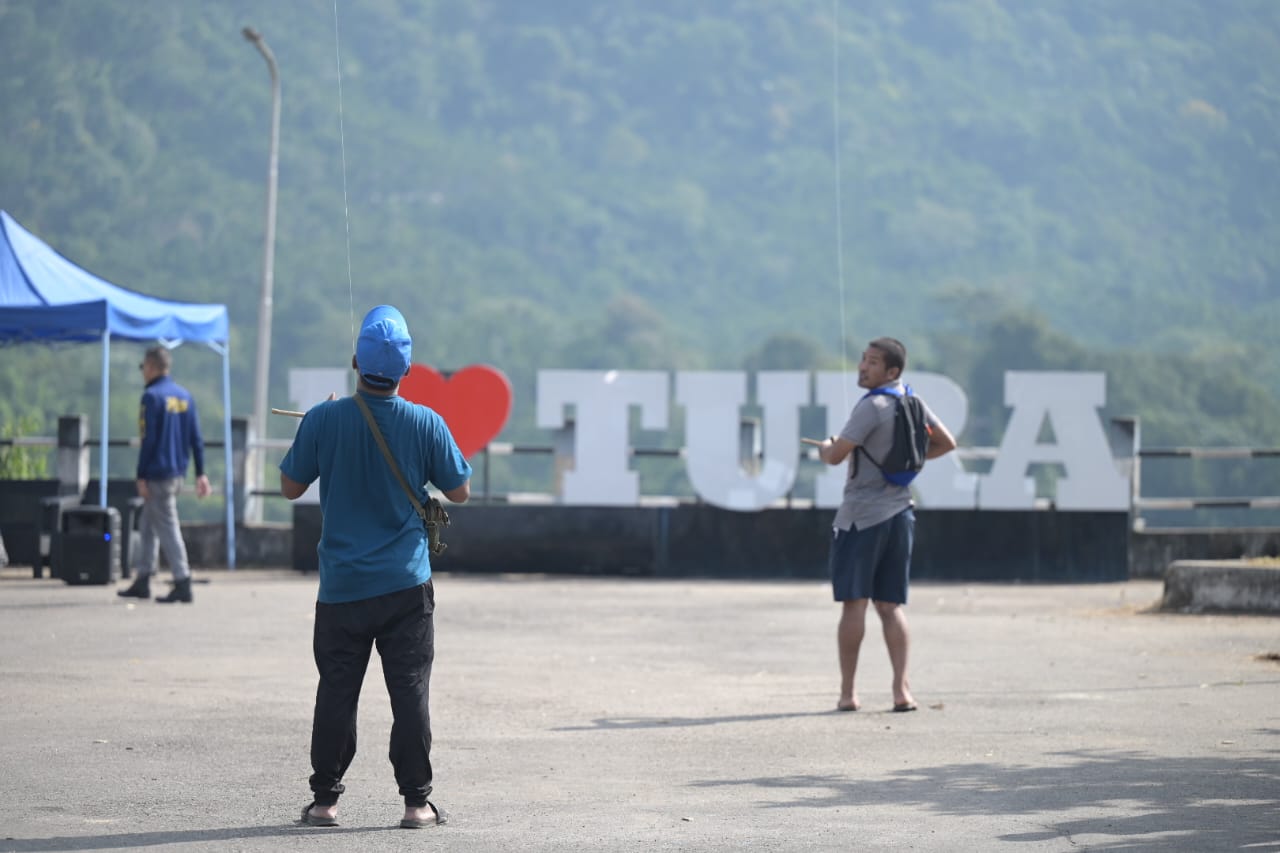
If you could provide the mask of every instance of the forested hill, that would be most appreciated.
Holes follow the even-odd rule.
[[[838,366],[872,334],[896,333],[917,353],[916,364],[953,375],[998,430],[1004,368],[1108,369],[1112,408],[1144,415],[1153,442],[1280,444],[1280,356],[1273,345],[1280,304],[1280,4],[1267,0],[787,0],[337,0],[304,0],[0,0],[0,207],[77,262],[120,285],[169,298],[227,302],[235,331],[233,409],[250,411],[270,109],[267,67],[240,29],[258,27],[279,60],[283,94],[272,385],[282,390],[289,367],[342,366],[350,350],[352,316],[383,300],[402,306],[417,332],[417,360],[446,368],[488,361],[514,377],[519,429],[531,422],[532,371],[545,367],[702,368]],[[0,369],[0,419],[52,418],[97,387],[95,371],[63,373],[65,353],[7,348]],[[137,353],[120,352],[115,373],[126,388]],[[133,390],[112,403],[128,433]]]

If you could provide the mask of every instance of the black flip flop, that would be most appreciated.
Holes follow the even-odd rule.
[[[401,820],[399,826],[401,829],[417,829],[428,828],[432,826],[443,825],[447,822],[447,814],[428,799],[425,804],[430,807],[434,812],[433,816],[425,819],[407,818]]]
[[[311,809],[317,804],[313,801],[302,809],[300,821],[304,825],[316,827],[335,827],[339,825],[336,817],[322,817],[311,814]]]

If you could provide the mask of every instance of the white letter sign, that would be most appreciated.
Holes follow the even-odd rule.
[[[630,406],[639,406],[644,429],[666,429],[668,425],[669,379],[664,371],[614,371],[544,370],[537,373],[537,427],[557,429],[566,425],[565,405],[575,406],[573,469],[564,475],[561,502],[567,504],[594,505],[635,505],[639,503],[639,475],[628,469]]]
[[[827,434],[838,434],[864,392],[852,371],[760,371],[756,376],[756,404],[763,411],[761,465],[743,464],[743,408],[748,402],[749,375],[741,371],[676,371],[673,386],[668,371],[539,370],[536,377],[536,426],[557,432],[557,445],[565,447],[556,464],[558,502],[568,505],[639,506],[639,473],[630,469],[632,407],[638,407],[642,430],[667,430],[672,399],[685,410],[685,468],[694,492],[709,504],[736,511],[755,511],[772,505],[794,489],[801,464],[800,414],[813,405],[826,410]],[[1027,474],[1030,465],[1060,465],[1066,472],[1055,484],[1054,506],[1060,510],[1129,510],[1130,484],[1113,456],[1098,409],[1106,403],[1106,374],[1099,372],[1005,372],[1004,404],[1013,410],[989,474],[966,472],[964,450],[929,461],[911,486],[922,508],[1017,510],[1036,508],[1035,479]],[[967,395],[953,380],[940,374],[921,372],[903,376],[955,436],[963,435],[969,412]],[[351,371],[291,369],[289,397],[304,407],[347,385]],[[814,506],[830,509],[841,503],[848,470],[845,465],[823,467],[814,477]],[[1045,423],[1052,429],[1052,439],[1041,440]],[[302,501],[315,501],[314,488]]]
[[[749,511],[762,509],[789,492],[795,480],[799,457],[799,409],[809,401],[808,374],[797,370],[757,373],[757,401],[764,411],[764,459],[760,472],[752,477],[741,466],[739,435],[742,405],[746,402],[747,376],[742,372],[701,372],[683,371],[676,374],[676,401],[686,409],[686,469],[696,493],[707,502],[730,510]]]
[[[1126,510],[1129,503],[1129,488],[1117,470],[1096,410],[1105,404],[1105,374],[1100,372],[1007,372],[1005,376],[1005,403],[1014,408],[991,472],[981,478],[981,509],[1021,509],[1034,507],[1034,483],[1026,474],[1029,463],[1061,463],[1067,475],[1057,482],[1056,506],[1060,509],[1095,509]],[[1039,443],[1038,436],[1046,417],[1054,433],[1055,443]]]

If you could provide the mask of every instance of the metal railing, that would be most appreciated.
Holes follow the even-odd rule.
[[[1143,510],[1160,511],[1205,509],[1280,509],[1280,496],[1228,497],[1174,496],[1170,497],[1141,497],[1141,461],[1153,459],[1222,460],[1280,459],[1280,448],[1183,447],[1139,449],[1133,470],[1134,488],[1133,508],[1135,519],[1140,518]]]
[[[1139,448],[1134,455],[1130,475],[1132,482],[1131,507],[1136,525],[1140,527],[1144,512],[1223,509],[1242,510],[1280,510],[1280,495],[1238,496],[1143,496],[1141,463],[1145,460],[1259,460],[1280,459],[1280,448],[1200,447]],[[565,448],[556,444],[519,444],[508,442],[492,442],[480,452],[478,488],[472,498],[481,502],[499,502],[507,500],[512,492],[495,492],[493,485],[492,461],[494,457],[539,456],[552,457],[554,465],[561,465]],[[0,447],[10,447],[58,449],[58,439],[53,436],[20,436],[0,439]],[[987,463],[996,456],[996,447],[961,447],[955,452],[968,469],[975,463]],[[656,448],[632,447],[629,452],[634,458],[677,459],[685,456],[684,448]],[[292,439],[245,440],[247,450],[285,451],[292,445]],[[242,485],[241,493],[265,498],[282,497],[279,489],[257,488],[244,489]],[[758,444],[744,442],[743,462],[748,464],[761,458]],[[112,439],[107,442],[109,448],[138,448],[140,443],[137,437],[125,439]],[[87,438],[81,446],[85,451],[100,448],[100,440]],[[206,448],[224,448],[225,442],[213,438],[205,443]],[[800,450],[801,460],[815,458],[810,451]],[[793,505],[793,497],[788,493],[785,504]],[[553,480],[559,476],[553,469]]]
[[[482,502],[502,502],[508,492],[494,492],[492,485],[492,457],[533,456],[554,457],[557,451],[554,445],[517,444],[509,442],[492,442],[479,452],[479,463],[472,468],[479,468],[479,488],[474,491],[472,500]],[[631,448],[630,453],[633,457],[648,458],[684,458],[684,448]],[[287,439],[269,439],[250,443],[251,447],[269,450],[287,450],[293,442]],[[249,489],[249,494],[265,497],[282,497],[280,489]]]

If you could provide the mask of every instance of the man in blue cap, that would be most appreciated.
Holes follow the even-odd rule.
[[[354,395],[317,404],[303,416],[292,446],[280,464],[282,493],[291,500],[300,497],[318,477],[323,522],[318,552],[320,577],[312,646],[319,675],[311,744],[313,802],[302,810],[301,822],[314,826],[337,826],[336,803],[345,789],[341,781],[355,754],[358,698],[373,645],[378,645],[393,714],[389,754],[405,807],[401,828],[420,828],[445,823],[445,814],[427,799],[432,789],[429,683],[434,653],[434,594],[425,526],[381,449]],[[358,378],[356,395],[366,404],[403,476],[422,504],[427,504],[426,483],[433,483],[449,500],[460,504],[469,498],[471,469],[438,413],[397,396],[400,381],[410,370],[412,343],[404,318],[396,308],[382,304],[364,317],[352,362]]]

